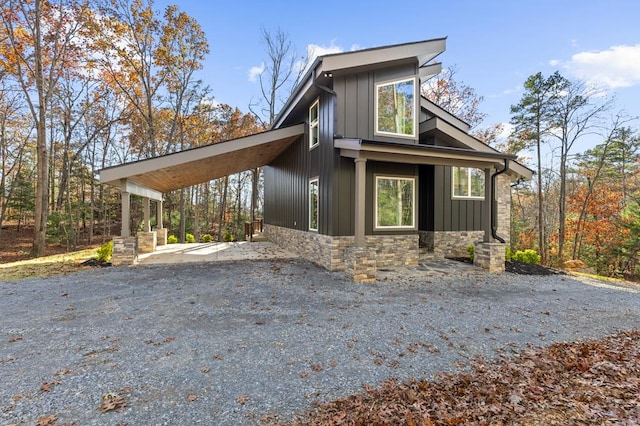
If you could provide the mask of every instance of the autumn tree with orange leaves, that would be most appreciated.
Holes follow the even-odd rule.
[[[1,56],[0,60],[3,72],[11,76],[23,94],[36,128],[36,162],[37,166],[35,212],[35,225],[32,252],[36,257],[42,255],[45,249],[49,199],[49,167],[47,131],[47,122],[53,98],[62,74],[67,70],[77,67],[84,48],[81,43],[80,32],[86,20],[86,5],[72,0],[47,1],[43,0],[6,0],[2,3],[1,22],[2,34],[0,52]]]

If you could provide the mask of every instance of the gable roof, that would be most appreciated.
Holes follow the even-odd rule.
[[[501,152],[469,134],[471,127],[465,122],[424,97],[421,97],[421,108],[427,112],[429,117],[419,124],[419,131],[421,135],[426,134],[431,134],[448,143],[453,147],[447,151],[453,154],[457,151],[464,151],[468,153],[475,152],[479,154],[483,154],[488,157],[510,160],[510,171],[512,176],[523,177],[528,180],[532,179],[533,171],[515,160],[515,156]],[[441,148],[441,152],[446,152]]]
[[[391,65],[417,61],[419,67],[421,80],[425,80],[441,72],[441,65],[430,62],[446,50],[446,37],[434,39],[373,48],[341,53],[329,54],[316,58],[289,98],[272,124],[272,128],[277,128],[282,125],[291,114],[294,109],[314,86],[322,88],[331,76],[346,72],[359,72]]]

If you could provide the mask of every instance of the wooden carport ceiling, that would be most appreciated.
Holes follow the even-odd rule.
[[[127,180],[147,188],[163,193],[205,182],[236,173],[267,165],[304,133],[304,124],[274,130],[176,153],[101,170],[100,175],[101,182],[123,188],[123,180]]]

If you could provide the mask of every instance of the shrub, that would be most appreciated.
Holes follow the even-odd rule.
[[[213,237],[209,234],[205,234],[201,236],[200,242],[205,243],[209,243],[213,241]]]
[[[469,244],[467,247],[467,251],[472,262],[474,259],[474,244]]]
[[[185,242],[188,243],[195,243],[196,240],[195,239],[194,235],[190,233],[187,233],[185,237]]]
[[[514,253],[511,260],[529,264],[536,264],[540,262],[540,255],[536,251],[531,249],[528,249],[523,252],[519,250]]]
[[[511,250],[509,246],[505,247],[505,260],[506,262],[510,262],[512,261],[512,257],[513,255]]]
[[[111,240],[103,244],[96,250],[97,256],[97,260],[100,262],[107,262],[111,260],[113,251],[113,240]]]
[[[178,242],[178,238],[174,235],[169,235],[167,239],[167,243],[170,244],[176,244]]]
[[[233,235],[230,231],[226,231],[223,238],[224,242],[231,242],[234,240],[234,236]]]

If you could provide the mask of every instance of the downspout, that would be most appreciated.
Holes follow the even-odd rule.
[[[497,235],[496,211],[496,181],[498,176],[509,171],[509,160],[505,158],[504,161],[504,168],[491,176],[491,183],[492,187],[491,196],[491,229],[492,237],[500,242],[504,244],[505,240],[501,237]]]

